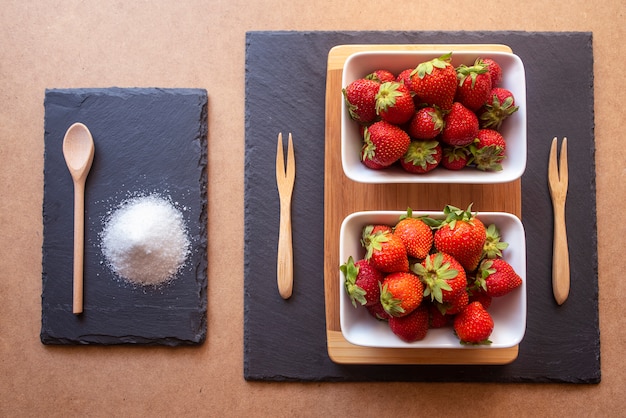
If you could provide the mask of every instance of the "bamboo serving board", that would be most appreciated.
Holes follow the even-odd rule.
[[[499,211],[512,213],[521,218],[521,180],[501,184],[483,185],[461,184],[364,184],[351,181],[344,174],[341,161],[341,108],[344,104],[341,89],[343,65],[348,56],[356,52],[370,50],[478,50],[512,52],[507,45],[417,45],[345,45],[334,47],[328,54],[326,91],[324,214],[325,257],[324,266],[324,280],[327,344],[329,357],[336,363],[347,364],[508,364],[517,358],[519,347],[491,349],[469,348],[449,349],[399,348],[376,348],[353,345],[346,340],[341,332],[339,307],[340,287],[339,233],[342,220],[352,212],[367,210],[405,210],[408,206],[415,210],[427,210],[440,211],[447,203],[459,207],[466,207],[473,202],[473,211]]]

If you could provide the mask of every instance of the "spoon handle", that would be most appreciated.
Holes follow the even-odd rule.
[[[85,185],[84,181],[74,181],[74,244],[73,267],[73,314],[79,314],[83,312],[83,273],[84,251],[84,195]]]

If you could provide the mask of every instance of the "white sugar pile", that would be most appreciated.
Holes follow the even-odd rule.
[[[141,285],[159,285],[173,279],[185,261],[190,251],[190,243],[182,214],[172,203],[156,195],[131,198],[114,211],[106,223],[101,235],[102,250],[109,266],[117,275],[133,283]]]

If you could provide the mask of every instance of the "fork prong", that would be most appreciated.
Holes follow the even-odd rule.
[[[557,161],[557,137],[554,137],[551,145],[549,157],[549,163],[548,172],[549,184],[551,189],[558,183],[559,179],[559,175]]]
[[[284,178],[285,174],[284,159],[283,142],[282,137],[282,133],[279,133],[278,136],[277,146],[276,165],[276,176],[277,180]]]
[[[286,177],[291,183],[295,177],[295,159],[292,135],[293,134],[289,133],[288,140],[287,163],[286,173]]]
[[[567,139],[565,136],[561,145],[559,165],[559,181],[564,190],[567,190],[568,184],[568,170],[567,147]]]

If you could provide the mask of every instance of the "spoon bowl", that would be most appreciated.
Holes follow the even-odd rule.
[[[85,182],[92,165],[95,149],[93,138],[88,128],[83,123],[75,123],[68,128],[63,141],[63,154],[74,183],[74,248],[73,271],[73,314],[80,314],[83,310],[83,270],[84,248],[84,198]]]
[[[74,180],[86,179],[91,167],[94,158],[95,146],[92,136],[88,128],[83,123],[74,123],[66,132],[63,143],[63,154],[69,170]]]

